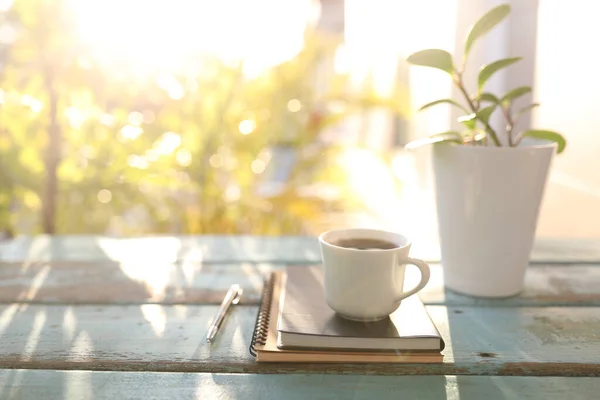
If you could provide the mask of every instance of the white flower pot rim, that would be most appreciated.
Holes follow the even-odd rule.
[[[516,147],[512,147],[507,145],[497,146],[493,145],[493,144],[485,146],[473,146],[468,144],[444,143],[435,144],[438,146],[449,146],[458,151],[462,151],[469,152],[474,150],[484,152],[519,152],[517,151],[526,152],[530,151],[533,149],[546,149],[552,147],[559,147],[556,142],[545,140],[531,140],[527,141],[525,140]]]

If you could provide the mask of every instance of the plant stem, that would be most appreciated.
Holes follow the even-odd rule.
[[[523,131],[516,135],[514,142],[514,146],[518,146],[522,140],[524,136],[525,131]]]
[[[462,80],[462,74],[457,72],[457,76],[455,77],[454,82],[457,86],[465,98],[470,108],[473,113],[477,113],[478,109],[473,102],[467,92]],[[487,133],[491,136],[492,140],[496,146],[501,147],[501,143],[499,141],[496,133],[487,121],[477,118],[479,120],[484,124],[485,129]]]
[[[512,147],[516,144],[513,141],[512,133],[514,125],[514,122],[510,113],[510,105],[505,106],[507,107],[501,107],[504,116],[507,122],[507,126],[506,128],[507,132],[507,136],[508,142],[510,147]]]

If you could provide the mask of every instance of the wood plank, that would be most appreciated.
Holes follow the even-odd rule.
[[[234,307],[216,341],[210,346],[204,340],[207,329],[219,306],[166,306],[149,304],[137,306],[58,306],[13,304],[0,307],[0,368],[120,370],[126,371],[147,370],[163,372],[262,373],[351,373],[383,375],[520,375],[543,376],[600,376],[600,307],[520,308],[496,308],[427,306],[428,311],[447,343],[444,364],[369,364],[280,364],[258,363],[249,355],[248,348],[257,308],[253,306]]]
[[[517,296],[503,299],[493,299],[477,298],[460,294],[447,289],[444,286],[442,269],[440,265],[432,265],[432,273],[430,281],[426,287],[419,295],[427,305],[504,307],[535,306],[572,306],[581,305],[600,306],[600,266],[594,265],[535,265],[528,268],[526,275],[524,291]],[[418,282],[419,274],[407,273],[407,287],[411,287]]]
[[[38,236],[20,236],[12,240],[0,242],[0,262],[78,261],[83,262],[111,261],[123,261],[138,259],[172,262],[179,260],[186,260],[194,262],[225,263],[247,262],[260,263],[320,263],[320,253],[316,237],[292,236],[275,237],[269,236],[223,235],[180,236],[156,236],[125,238],[117,238],[89,235],[62,235],[52,236],[40,235]],[[600,263],[600,239],[561,239],[539,238],[535,244],[531,257],[532,263]],[[425,243],[413,243],[412,256],[438,263],[440,258],[437,246]]]
[[[180,260],[192,262],[229,263],[241,262],[256,262],[303,263],[320,262],[320,254],[316,237],[268,237],[237,235],[213,235],[170,237],[163,236],[159,237],[113,238],[88,235],[79,235],[51,236],[41,235],[33,237],[22,236],[8,242],[0,243],[0,261],[16,262],[63,261],[95,262],[102,261],[128,262],[134,260],[173,262]]]
[[[600,388],[600,383],[596,378],[533,377],[439,376],[398,377],[368,376],[291,374],[287,375],[268,375],[188,373],[176,374],[149,372],[122,372],[22,370],[0,370],[0,397],[8,399],[35,400],[42,398],[65,399],[115,399],[119,398],[136,399],[284,399],[290,400],[351,398],[356,399],[394,399],[405,398],[463,400],[484,398],[490,400],[511,398],[530,399],[555,399],[585,400],[595,398]]]
[[[164,262],[103,262],[82,264],[78,262],[28,263],[16,263],[0,264],[0,303],[20,302],[54,304],[141,304],[148,303],[171,304],[220,304],[227,289],[232,283],[239,283],[244,289],[242,304],[258,304],[264,276],[273,270],[284,267],[280,264],[212,264],[188,262],[165,263]],[[517,297],[498,300],[472,298],[445,290],[443,286],[443,274],[440,265],[432,265],[432,274],[429,284],[419,295],[426,304],[436,305],[507,306],[542,306],[587,305],[600,306],[600,266],[578,265],[562,266],[556,265],[530,267],[527,274],[525,291]],[[419,276],[410,267],[406,284],[409,288]]]

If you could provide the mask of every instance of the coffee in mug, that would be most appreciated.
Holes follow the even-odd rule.
[[[383,240],[374,239],[368,238],[351,238],[347,239],[341,239],[331,244],[333,244],[340,247],[357,249],[362,250],[387,249],[392,249],[398,247],[395,243]]]

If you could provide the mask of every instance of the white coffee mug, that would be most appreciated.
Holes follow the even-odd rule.
[[[330,308],[343,317],[351,320],[374,321],[386,318],[399,307],[401,300],[416,293],[426,285],[430,276],[429,266],[422,260],[409,258],[411,243],[407,238],[399,234],[380,230],[366,229],[342,229],[325,232],[319,236],[320,247],[323,261],[325,294],[326,301]],[[339,242],[348,239],[376,239],[393,244],[393,248],[385,249],[359,249],[339,246]],[[405,269],[405,264],[414,264],[421,272],[421,281],[413,289],[403,292]]]

